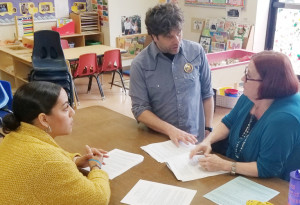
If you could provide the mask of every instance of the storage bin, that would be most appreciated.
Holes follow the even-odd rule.
[[[233,97],[218,95],[217,93],[216,98],[216,106],[218,106],[228,108],[233,108],[235,105],[239,98],[240,97]]]
[[[86,40],[85,43],[86,46],[95,45],[99,45],[102,43],[100,41],[88,40]]]

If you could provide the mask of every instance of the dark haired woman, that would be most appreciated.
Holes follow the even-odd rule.
[[[71,134],[72,128],[74,110],[69,106],[66,92],[59,86],[55,84],[47,82],[31,82],[20,87],[16,92],[13,99],[13,113],[4,117],[3,122],[3,129],[5,133],[8,133],[0,144],[0,193],[1,203],[8,204],[108,204],[110,196],[110,191],[108,175],[101,168],[103,161],[103,157],[107,157],[105,151],[94,148],[86,147],[87,154],[82,156],[64,151],[54,140],[56,136]],[[86,167],[89,166],[91,170],[87,177],[83,176],[78,170],[78,167]]]
[[[200,160],[200,164],[205,170],[212,171],[222,170],[247,176],[267,178],[272,177],[278,177],[289,181],[289,173],[293,170],[300,168],[300,96],[298,93],[298,81],[288,57],[283,54],[272,51],[263,51],[253,56],[248,66],[242,79],[244,82],[244,95],[241,96],[236,105],[230,113],[224,117],[218,127],[201,143],[191,152],[191,157],[200,151],[204,152],[206,157]],[[227,149],[226,155],[234,161],[225,160],[213,154],[209,154],[212,150],[211,145],[228,137],[229,145]]]

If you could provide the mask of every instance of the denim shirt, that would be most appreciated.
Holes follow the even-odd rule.
[[[197,43],[190,41],[182,40],[179,52],[172,61],[162,53],[153,42],[146,48],[133,60],[130,71],[130,89],[129,93],[132,101],[132,111],[136,119],[140,114],[146,110],[151,111],[161,119],[169,123],[182,130],[197,136],[198,140],[202,141],[204,137],[204,127],[205,123],[203,105],[203,100],[212,96],[213,92],[211,84],[211,73],[203,48]],[[192,72],[185,72],[184,67],[189,62],[193,67]]]

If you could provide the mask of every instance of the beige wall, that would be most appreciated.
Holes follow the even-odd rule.
[[[141,15],[142,28],[141,26],[142,33],[147,33],[146,28],[144,23],[146,11],[158,3],[158,0],[128,0],[124,1],[118,0],[108,0],[109,18],[109,27],[102,27],[102,31],[104,34],[104,44],[115,47],[115,38],[122,35],[121,28],[121,16]],[[246,0],[246,8],[242,10],[240,19],[245,22],[256,25],[253,50],[258,51],[263,50],[265,39],[267,15],[268,15],[268,5],[270,0]],[[185,24],[183,30],[184,38],[190,40],[198,42],[199,40],[200,34],[191,32],[191,18],[207,18],[226,17],[226,10],[222,8],[196,7],[184,5],[184,0],[179,0],[179,6],[183,9],[185,17]],[[15,25],[8,25],[4,26],[1,26],[0,40],[13,40],[15,32]],[[64,8],[68,8],[65,0],[55,0],[56,12],[56,17],[64,17],[69,13]],[[54,22],[46,22],[42,23],[35,23],[35,30],[49,29],[56,24]]]
[[[151,7],[152,7],[158,3],[158,0],[125,0],[127,1],[121,0],[108,0],[109,16],[109,21],[110,26],[109,27],[110,39],[109,41],[111,46],[115,47],[116,43],[116,37],[118,37],[122,35],[121,24],[121,16],[125,16],[140,15],[141,17],[141,33],[147,33],[146,28],[144,23],[145,19],[145,14],[147,10]]]

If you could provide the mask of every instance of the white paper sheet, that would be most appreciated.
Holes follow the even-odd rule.
[[[159,205],[157,204],[164,205],[186,205],[190,204],[195,195],[197,191],[189,189],[159,183],[143,180],[139,180],[137,183],[121,201],[121,203],[129,204],[134,205]]]
[[[161,163],[165,162],[169,159],[175,156],[179,155],[183,153],[188,153],[196,146],[191,144],[187,145],[183,143],[180,143],[180,145],[178,148],[170,139],[169,141],[158,143],[156,143],[150,144],[146,146],[142,146],[141,148],[156,160]]]
[[[227,173],[223,171],[214,172],[211,172],[203,170],[198,162],[199,159],[204,157],[204,155],[195,155],[191,160],[189,157],[189,153],[184,153],[180,155],[179,155],[167,160],[167,164],[169,168],[174,174],[178,180],[185,181],[189,181],[193,180],[217,175]]]
[[[108,173],[109,177],[111,180],[125,172],[134,166],[135,166],[140,163],[144,160],[144,156],[136,154],[117,149],[115,149],[108,152],[109,158],[104,158],[105,165],[102,166],[102,170],[106,171]],[[85,169],[90,171],[89,167]]]
[[[256,200],[261,201],[263,202],[268,201],[274,197],[279,194],[279,192],[275,190],[269,188],[247,179],[243,177],[239,176],[214,190],[204,195],[204,197],[214,202],[215,203],[225,205],[237,205],[246,204],[247,200]]]

